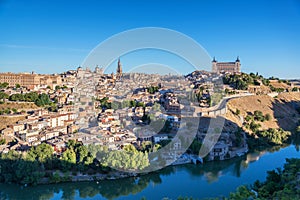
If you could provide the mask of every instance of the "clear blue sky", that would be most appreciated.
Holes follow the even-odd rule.
[[[239,54],[242,65],[242,70],[246,72],[258,72],[266,76],[272,75],[284,78],[300,78],[300,0],[223,0],[200,0],[190,1],[158,0],[98,1],[52,0],[34,1],[0,0],[0,72],[11,71],[15,72],[34,71],[41,73],[54,73],[77,67],[94,47],[107,38],[122,31],[140,27],[162,27],[172,29],[183,33],[193,38],[205,48],[211,56],[216,56],[218,61],[234,61]],[[122,61],[124,66],[131,66],[135,62],[133,58]]]

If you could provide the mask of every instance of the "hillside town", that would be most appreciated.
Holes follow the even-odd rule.
[[[189,132],[189,124],[183,122],[182,118],[188,116],[196,116],[201,118],[196,135],[196,139],[201,145],[207,133],[211,132],[209,125],[209,119],[223,116],[227,113],[226,99],[252,94],[266,94],[275,95],[281,92],[292,91],[298,91],[299,83],[281,82],[277,79],[265,79],[257,74],[248,75],[241,73],[239,57],[235,62],[218,63],[214,58],[212,62],[212,72],[200,71],[195,71],[185,76],[136,73],[123,73],[120,59],[115,73],[105,74],[103,69],[97,66],[95,70],[79,67],[75,70],[70,70],[61,74],[43,75],[32,73],[0,73],[1,93],[0,100],[2,105],[1,116],[10,119],[2,128],[0,137],[1,141],[0,152],[5,154],[10,150],[25,151],[42,143],[46,143],[52,146],[56,155],[60,156],[66,149],[66,145],[69,140],[74,140],[85,145],[89,144],[106,146],[111,150],[120,150],[130,144],[141,150],[144,144],[157,144],[161,147],[174,138],[179,130]],[[207,156],[206,160],[222,160],[243,155],[247,152],[248,148],[244,131],[230,121],[225,121],[224,127],[221,131],[219,140]],[[183,148],[182,140],[177,140],[172,147],[179,155],[172,155],[186,163],[192,160],[180,155],[188,150]],[[24,108],[11,107],[16,104],[24,105]],[[254,83],[247,86],[248,82]],[[166,160],[171,155],[166,155]],[[189,104],[183,104],[186,100]]]

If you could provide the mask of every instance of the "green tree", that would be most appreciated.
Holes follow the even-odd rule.
[[[59,171],[55,171],[52,175],[51,177],[50,175],[50,182],[53,183],[59,183],[61,181],[61,177],[59,173]]]
[[[38,100],[39,96],[37,92],[29,92],[31,93],[26,93],[24,96],[24,100],[28,102],[36,102],[34,101]]]
[[[62,164],[64,170],[70,170],[76,163],[76,154],[73,149],[69,148],[62,154],[61,160],[63,161]]]
[[[265,117],[266,120],[269,121],[272,119],[271,115],[270,114],[266,114]]]
[[[48,95],[44,93],[40,94],[38,98],[35,102],[35,103],[37,106],[41,106],[50,105],[51,103],[51,101]]]
[[[4,111],[5,114],[11,114],[11,109],[10,108],[6,108]]]
[[[27,158],[29,160],[36,160],[41,163],[45,163],[47,159],[51,159],[53,155],[54,150],[53,149],[51,145],[44,143],[41,144],[35,147],[33,147],[28,151]]]
[[[0,145],[2,145],[6,144],[6,140],[7,139],[3,138],[1,139],[0,140]]]
[[[142,153],[144,152],[137,151],[133,145],[127,145],[120,151],[112,151],[108,152],[108,153],[101,162],[103,166],[110,166],[113,168],[121,170],[141,170],[148,166],[149,166],[148,152]]]
[[[76,150],[74,149],[80,145],[74,140],[68,140],[67,145],[68,148],[74,150]]]
[[[78,162],[82,162],[85,160],[88,155],[88,150],[86,146],[81,145],[81,147],[80,145],[77,149],[76,147],[76,152],[78,156]]]
[[[250,129],[253,131],[251,132],[255,132],[258,131],[261,126],[261,124],[255,123],[253,120],[250,124]]]
[[[88,154],[85,158],[84,163],[85,165],[89,165],[92,164],[95,158],[90,154]]]
[[[255,111],[254,112],[254,119],[258,121],[263,122],[265,121],[265,118],[262,112],[258,110],[257,110]]]
[[[0,83],[0,89],[4,89],[8,87],[10,85],[6,82],[2,83]]]
[[[24,101],[25,99],[23,94],[12,94],[9,98],[10,101]]]
[[[138,102],[136,105],[136,107],[145,107],[145,104],[142,102]]]
[[[202,145],[202,143],[196,139],[195,138],[189,148],[190,149],[192,154],[194,154],[198,155],[201,147]]]
[[[245,118],[246,121],[248,122],[254,119],[253,118],[253,117],[249,115],[248,114]]]
[[[15,182],[25,184],[36,184],[44,174],[38,163],[36,161],[30,162],[27,161],[22,154],[19,153],[13,150],[12,150],[5,154],[0,154],[0,164],[1,168],[0,179],[1,180],[5,182]]]
[[[4,92],[1,92],[0,90],[0,100],[4,100],[9,98],[9,95]]]
[[[141,149],[144,153],[145,151],[150,152],[152,151],[152,147],[153,145],[151,141],[143,141],[141,145]]]
[[[61,88],[58,84],[56,87],[55,85],[55,90],[57,90],[61,89]]]
[[[151,151],[156,152],[160,149],[161,149],[161,145],[160,144],[156,144],[153,146],[153,150]]]
[[[130,107],[136,107],[137,103],[135,100],[131,100],[130,103]]]
[[[230,195],[229,199],[232,200],[241,200],[253,198],[255,197],[255,194],[254,193],[250,191],[250,189],[245,186],[242,186],[238,187],[236,192],[234,193],[230,193]]]
[[[298,87],[295,87],[291,90],[294,92],[298,92],[299,91]]]

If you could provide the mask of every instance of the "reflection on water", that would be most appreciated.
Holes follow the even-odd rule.
[[[32,187],[22,187],[18,185],[10,184],[0,184],[0,200],[9,199],[13,200],[16,199],[81,199],[87,198],[100,199],[114,199],[118,198],[125,199],[140,199],[143,195],[150,199],[160,199],[164,196],[175,198],[181,195],[192,196],[200,198],[210,196],[227,195],[236,188],[240,184],[250,183],[254,180],[259,179],[264,179],[266,171],[283,165],[284,159],[289,156],[296,157],[300,157],[294,146],[290,146],[283,149],[272,149],[267,151],[263,151],[251,153],[242,158],[237,158],[226,161],[218,161],[206,163],[205,165],[193,165],[171,166],[156,172],[135,178],[127,178],[116,180],[109,180],[98,182],[65,183],[52,185],[44,185]],[[226,188],[214,188],[209,194],[209,188],[215,187],[219,187],[219,184],[227,184]],[[195,191],[199,186],[203,191],[200,193]],[[184,187],[184,183],[188,184],[188,187]],[[276,158],[274,162],[269,161]],[[205,191],[206,187],[208,191]]]
[[[94,197],[99,194],[103,197],[107,199],[114,199],[120,196],[125,196],[129,194],[135,194],[141,191],[149,185],[149,183],[160,184],[161,180],[159,174],[152,174],[151,176],[149,175],[143,176],[139,179],[131,178],[109,181],[103,181],[98,184],[94,182],[76,183],[68,183],[52,185],[46,185],[33,187],[21,188],[15,185],[1,185],[1,200],[6,198],[11,199],[49,199],[53,197],[55,193],[60,194],[62,199],[74,199],[77,195],[81,198]]]
[[[295,146],[297,152],[299,152],[300,148],[300,134],[298,133],[299,134],[294,134],[293,138],[293,142],[292,142]]]

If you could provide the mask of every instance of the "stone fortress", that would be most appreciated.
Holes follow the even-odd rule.
[[[241,71],[241,64],[238,56],[235,62],[218,62],[214,56],[212,63],[212,72],[217,73],[227,72],[232,73],[240,73]]]

